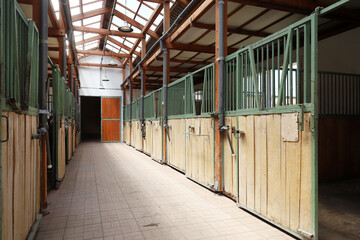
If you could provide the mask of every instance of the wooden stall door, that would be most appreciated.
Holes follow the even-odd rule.
[[[120,129],[121,119],[120,113],[121,99],[119,98],[107,98],[103,97],[102,99],[101,110],[101,121],[102,135],[101,133],[102,139],[101,137],[102,142],[119,142],[120,140],[120,133],[121,127]]]

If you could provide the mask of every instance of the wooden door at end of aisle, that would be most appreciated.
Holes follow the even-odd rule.
[[[101,138],[102,142],[119,142],[120,140],[120,133],[121,127],[120,129],[121,117],[120,113],[121,99],[119,98],[108,98],[102,97],[101,106],[101,132],[102,130]]]

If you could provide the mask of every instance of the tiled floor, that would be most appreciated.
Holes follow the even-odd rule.
[[[36,239],[103,239],[107,240],[124,239],[239,239],[243,240],[268,239],[292,239],[291,237],[242,210],[237,207],[234,202],[223,196],[215,194],[208,190],[189,180],[183,175],[169,167],[157,163],[141,153],[122,143],[109,143],[87,142],[80,145],[68,166],[66,176],[59,190],[50,192],[48,197],[50,214],[42,219]]]

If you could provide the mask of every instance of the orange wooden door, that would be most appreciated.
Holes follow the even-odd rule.
[[[119,142],[120,140],[120,132],[121,130],[120,125],[121,119],[120,110],[121,102],[121,98],[107,98],[103,97],[102,99],[101,108],[101,113],[102,121],[101,119],[102,135],[102,142]]]

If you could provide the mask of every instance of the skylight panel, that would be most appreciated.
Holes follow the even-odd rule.
[[[93,24],[87,25],[87,27],[94,28],[100,28],[100,22],[98,22]]]
[[[146,21],[142,18],[140,16],[136,16],[135,21],[136,21],[141,24],[145,26],[147,22],[148,21]]]
[[[156,20],[155,18],[154,24],[159,25],[163,19],[163,17],[159,15],[160,16],[157,16]]]
[[[81,20],[73,22],[73,25],[76,26],[81,26]]]
[[[71,0],[70,2],[69,0],[70,7],[79,6],[80,4],[79,0]]]
[[[86,39],[97,36],[100,34],[90,33],[84,33],[84,39]]]
[[[154,9],[157,7],[158,3],[154,3],[154,2],[147,1],[146,4],[147,5],[153,8]]]
[[[91,41],[84,44],[84,46],[86,46],[96,44],[98,43],[98,40],[93,40],[95,41]]]
[[[149,19],[153,12],[153,10],[148,7],[144,5],[142,5],[139,10],[139,15],[143,16],[144,18]]]
[[[97,48],[98,45],[97,42],[92,43],[87,45],[85,45],[84,49],[87,50],[95,48]]]
[[[112,20],[113,23],[119,26],[121,26],[123,24],[123,20],[122,20],[116,16],[114,16]]]
[[[83,35],[82,34],[82,32],[78,31],[74,31],[74,35],[75,37]]]
[[[155,31],[156,30],[156,26],[155,25],[151,25],[150,28],[150,30]]]
[[[133,44],[127,41],[125,41],[124,44],[129,47],[130,47],[131,49]]]
[[[146,34],[146,38],[145,36],[146,41],[148,41],[150,37],[150,35]]]
[[[80,8],[81,7],[75,7],[77,8],[72,8],[71,11],[71,15],[76,15],[81,13]]]
[[[106,45],[106,49],[107,49],[113,52],[118,52],[119,50],[108,44]]]
[[[127,4],[127,8],[132,10],[132,11],[136,12],[136,11],[138,8],[140,3],[138,1],[130,0],[126,2]],[[125,5],[125,2],[124,3]]]
[[[83,24],[86,25],[97,22],[100,22],[101,18],[101,16],[99,15],[96,16],[88,18],[86,18],[83,20]]]
[[[51,0],[52,4],[53,7],[55,12],[58,12],[59,10],[59,0]]]
[[[82,35],[78,35],[80,36],[75,36],[75,42],[83,41],[82,40]]]
[[[112,38],[120,42],[122,42],[124,39],[118,36],[111,36]]]
[[[102,8],[102,1],[98,2],[96,2],[91,4],[85,5],[83,3],[83,12],[86,12],[97,9]]]

